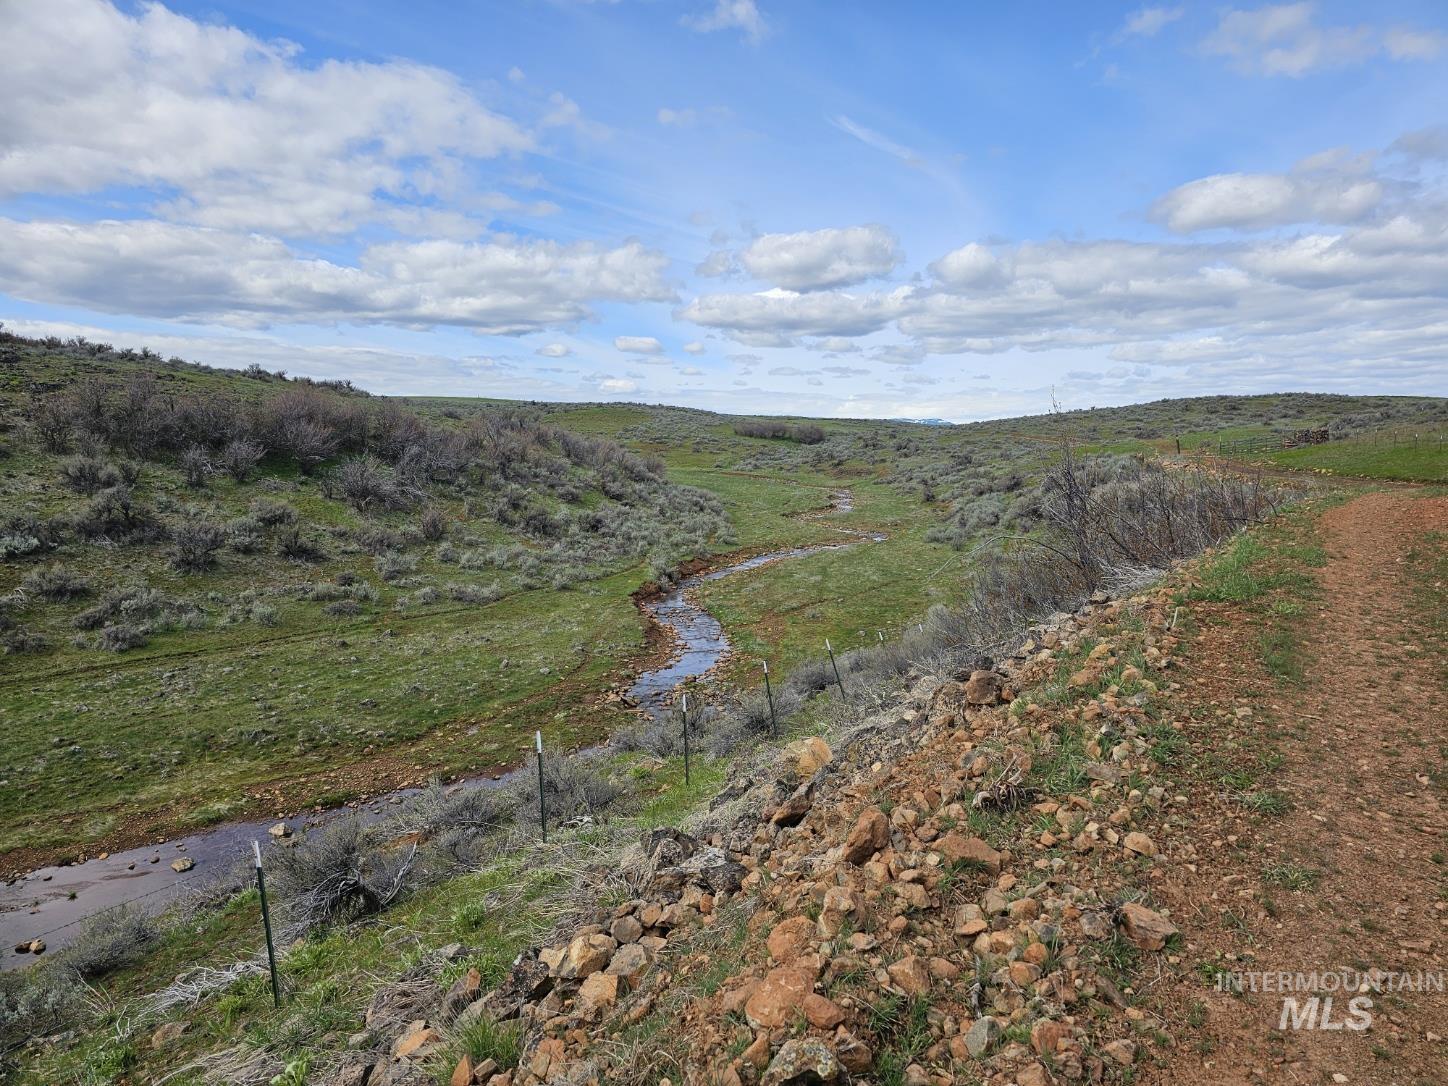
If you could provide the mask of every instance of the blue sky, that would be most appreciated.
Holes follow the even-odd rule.
[[[1448,9],[1432,3],[1221,5],[783,3],[772,0],[539,0],[475,5],[245,2],[145,4],[58,0],[8,8],[9,62],[0,79],[0,319],[22,331],[86,335],[223,365],[260,364],[390,392],[666,402],[734,411],[967,419],[1194,394],[1280,390],[1445,394],[1448,273]]]

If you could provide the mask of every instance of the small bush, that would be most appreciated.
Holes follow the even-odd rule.
[[[393,582],[400,580],[417,569],[418,561],[416,557],[393,552],[378,555],[374,563],[378,572],[382,577],[384,581]]]
[[[495,584],[486,587],[456,583],[451,583],[445,587],[451,599],[460,602],[479,605],[491,603],[500,598],[502,594],[501,589]]]
[[[168,557],[173,568],[181,572],[196,573],[210,569],[216,564],[216,554],[227,538],[220,527],[205,521],[188,521],[177,526],[173,531]]]
[[[415,855],[415,849],[394,849],[375,842],[358,819],[349,816],[308,834],[292,848],[275,850],[269,880],[289,927],[299,935],[333,922],[346,921],[381,911],[405,890]]]
[[[50,643],[44,636],[22,627],[18,626],[5,632],[0,638],[0,647],[6,655],[37,654],[47,651],[50,647]]]
[[[196,489],[204,488],[213,469],[208,450],[194,443],[183,451],[178,461],[178,465],[187,486]]]
[[[72,490],[81,494],[90,495],[108,485],[101,480],[105,466],[103,462],[95,458],[87,456],[75,456],[63,462],[61,466],[61,474],[63,482]]]
[[[156,919],[137,908],[123,905],[100,913],[86,923],[76,941],[58,955],[57,964],[83,981],[103,976],[137,961],[160,937],[161,927]]]
[[[46,962],[29,969],[0,973],[0,1052],[17,1051],[35,1039],[51,1035],[67,1027],[84,1006],[85,989],[71,973]]]
[[[154,538],[160,534],[160,525],[150,507],[136,497],[130,486],[120,484],[100,490],[74,518],[73,526],[78,534],[87,539],[105,538],[117,543],[138,542]]]
[[[229,608],[224,621],[230,625],[249,623],[269,628],[277,626],[280,621],[279,611],[273,606],[260,601],[250,600],[236,604]]]
[[[218,467],[227,473],[238,483],[244,483],[255,469],[265,455],[265,448],[260,444],[245,437],[229,442],[222,450],[218,460]]]
[[[11,534],[0,534],[0,560],[27,556],[43,549],[42,541],[34,536],[17,533]]]
[[[406,508],[413,503],[414,495],[398,481],[392,472],[372,456],[363,456],[344,463],[332,473],[331,481],[351,505],[360,510],[371,508],[395,509]]]
[[[251,516],[244,516],[229,522],[225,527],[224,531],[227,546],[236,553],[249,554],[259,552],[264,547],[263,527],[259,520]]]
[[[83,576],[57,563],[50,566],[34,570],[21,581],[21,588],[27,595],[36,596],[51,602],[69,601],[89,594],[92,589],[91,583]]]
[[[78,629],[96,629],[116,622],[131,623],[151,629],[164,627],[193,626],[198,619],[204,619],[203,612],[189,601],[167,596],[157,590],[144,586],[110,590],[98,603],[75,616],[72,624]]]
[[[424,539],[434,542],[440,541],[446,536],[448,528],[448,521],[446,515],[436,508],[430,508],[424,511],[419,521],[419,527]]]
[[[101,630],[98,640],[98,647],[107,651],[118,653],[145,646],[150,641],[147,632],[141,628],[124,624],[107,625]]]
[[[370,526],[357,533],[356,538],[362,549],[375,556],[402,549],[406,542],[401,534],[385,527]]]
[[[323,609],[326,614],[336,617],[352,617],[361,614],[361,606],[353,599],[343,599],[328,603]]]
[[[318,542],[303,534],[299,527],[293,526],[282,532],[278,538],[278,553],[287,558],[296,561],[315,562],[320,561],[326,557],[325,551]]]
[[[273,527],[296,524],[298,517],[296,509],[287,503],[259,497],[250,503],[250,514],[261,524],[267,527]]]

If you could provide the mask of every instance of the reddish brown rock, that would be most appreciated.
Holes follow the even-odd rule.
[[[435,1029],[428,1027],[414,1029],[402,1035],[394,1044],[392,1054],[398,1057],[415,1057],[429,1050],[441,1041],[441,1034]]]
[[[815,925],[808,916],[798,915],[783,920],[772,929],[767,939],[767,946],[771,958],[778,962],[786,962],[791,960],[810,949],[815,933]]]
[[[908,996],[921,995],[928,991],[931,985],[931,978],[927,964],[920,958],[913,955],[909,955],[891,964],[886,970],[892,982]]]
[[[843,858],[847,863],[860,864],[871,858],[874,854],[884,848],[889,842],[890,825],[888,818],[877,808],[871,807],[862,812],[848,836],[844,845]]]
[[[810,971],[793,966],[782,966],[769,972],[751,995],[745,1005],[745,1017],[755,1029],[774,1029],[787,1024],[799,1010],[804,999],[813,989],[813,976]]]
[[[972,673],[963,688],[963,695],[966,702],[971,705],[982,706],[995,704],[1000,701],[1005,682],[1004,676],[992,671],[977,670]]]
[[[1171,921],[1154,911],[1137,903],[1130,902],[1121,906],[1120,921],[1123,933],[1128,940],[1139,949],[1155,951],[1163,949],[1167,940],[1178,934],[1179,930]]]
[[[979,867],[993,875],[999,874],[1003,856],[978,837],[968,837],[952,832],[941,837],[934,845],[934,849],[949,862]]]
[[[1033,1025],[1030,1035],[1031,1045],[1038,1054],[1051,1057],[1056,1051],[1061,1041],[1071,1036],[1071,1027],[1063,1021],[1050,1019],[1040,1019]]]
[[[806,1018],[812,1026],[821,1029],[830,1030],[842,1023],[846,1016],[844,1010],[831,1000],[820,994],[811,992],[802,999],[801,1008]]]

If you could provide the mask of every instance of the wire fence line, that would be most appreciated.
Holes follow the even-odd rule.
[[[1328,428],[1312,430],[1283,431],[1237,438],[1217,438],[1217,454],[1221,456],[1289,449],[1311,445],[1328,444],[1349,444],[1394,447],[1434,448],[1448,450],[1448,430],[1436,430],[1429,428],[1397,428],[1334,436]]]

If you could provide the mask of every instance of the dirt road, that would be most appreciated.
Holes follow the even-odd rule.
[[[1407,554],[1431,531],[1448,531],[1448,498],[1425,498],[1400,490],[1366,494],[1323,514],[1319,526],[1328,561],[1317,573],[1321,597],[1299,618],[1305,633],[1302,683],[1286,692],[1262,671],[1259,648],[1237,623],[1207,620],[1191,655],[1188,697],[1202,716],[1236,720],[1245,700],[1267,701],[1257,726],[1278,729],[1274,744],[1283,759],[1268,781],[1290,804],[1286,814],[1240,818],[1219,828],[1231,844],[1226,863],[1203,865],[1198,878],[1178,886],[1177,911],[1193,929],[1193,957],[1233,971],[1361,974],[1376,970],[1425,980],[1430,990],[1392,989],[1401,979],[1364,991],[1217,993],[1204,975],[1178,987],[1178,1011],[1193,1028],[1182,1031],[1175,1058],[1157,1080],[1172,1083],[1322,1083],[1423,1084],[1448,1082],[1448,994],[1432,988],[1448,971],[1448,806],[1448,691],[1444,687],[1443,630],[1425,619],[1422,583],[1412,574]],[[1281,1028],[1285,995],[1295,995],[1300,1013],[1313,994],[1320,995],[1318,1028]],[[1370,1029],[1344,1028],[1355,994],[1372,1000]],[[1328,1029],[1321,1026],[1322,998],[1333,997]]]

